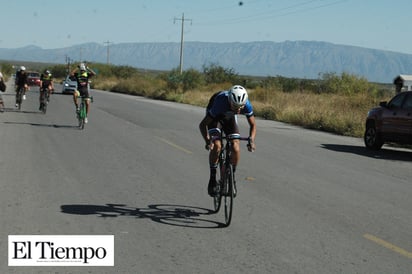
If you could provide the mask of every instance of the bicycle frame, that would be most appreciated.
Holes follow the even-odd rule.
[[[78,115],[79,125],[79,129],[84,129],[85,122],[86,116],[87,118],[86,100],[91,100],[89,101],[93,102],[93,97],[78,96],[79,99],[80,97],[81,103],[80,101],[80,106]]]
[[[250,142],[250,139],[247,137],[241,137],[240,134],[233,134],[225,135],[218,129],[212,129],[208,132],[214,134],[212,137],[212,142],[220,140],[222,144],[221,150],[219,154],[219,160],[218,165],[220,172],[220,179],[215,191],[216,193],[214,197],[213,196],[214,202],[215,212],[219,211],[223,197],[225,209],[225,222],[226,226],[229,226],[231,221],[233,209],[233,200],[235,196],[235,180],[233,170],[233,166],[231,162],[232,146],[233,145],[232,141],[236,139]]]
[[[20,87],[20,89],[19,87],[16,93],[16,103],[18,104],[18,108],[19,110],[21,109],[21,105],[23,100],[22,99],[24,92],[24,87]]]
[[[40,98],[41,110],[45,115],[47,108],[47,107],[49,96],[49,89],[47,88],[42,88],[40,91]]]

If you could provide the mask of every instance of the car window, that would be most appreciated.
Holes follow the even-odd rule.
[[[403,105],[403,108],[408,109],[412,109],[412,94],[408,94],[408,96],[407,96],[405,101]]]
[[[405,93],[400,93],[396,96],[389,102],[388,107],[391,108],[401,108],[402,104],[403,101],[406,95]]]

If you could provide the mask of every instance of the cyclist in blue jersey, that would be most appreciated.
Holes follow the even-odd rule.
[[[235,85],[227,91],[220,91],[212,96],[206,109],[206,115],[200,123],[199,128],[202,136],[206,144],[205,148],[210,151],[209,155],[210,177],[208,187],[208,194],[213,197],[214,193],[214,189],[216,185],[216,171],[218,164],[218,157],[222,147],[221,141],[217,140],[211,142],[212,137],[216,131],[210,130],[218,128],[224,131],[226,135],[235,133],[239,133],[239,128],[237,120],[237,115],[242,114],[246,116],[249,126],[249,132],[250,144],[247,149],[251,152],[255,150],[256,125],[254,116],[253,107],[248,99],[248,95],[246,89],[239,85]],[[233,140],[232,153],[232,157],[233,171],[235,171],[240,158],[240,140]]]

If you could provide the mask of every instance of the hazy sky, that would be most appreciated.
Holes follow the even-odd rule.
[[[239,1],[225,0],[119,0],[115,1],[101,0],[70,0],[66,1],[56,0],[1,0],[1,29],[0,48],[17,48],[29,45],[34,45],[47,49],[66,47],[91,42],[103,43],[108,41],[115,44],[129,42],[180,42],[183,12],[185,17],[184,24],[184,41],[227,42],[270,41],[278,42],[303,40],[331,42],[337,44],[350,45],[412,54],[412,36],[410,32],[412,4],[411,0],[246,0]]]

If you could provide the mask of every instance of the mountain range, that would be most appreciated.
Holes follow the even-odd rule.
[[[372,82],[391,83],[398,74],[412,74],[412,54],[406,54],[402,53],[315,41],[296,41],[274,42],[264,41],[262,42],[241,42],[223,43],[201,42],[184,42],[183,47],[183,70],[193,68],[199,70],[203,67],[213,64],[232,69],[240,75],[267,76],[279,76],[299,78],[315,79],[324,73],[335,73],[340,74],[344,72],[363,77]],[[58,63],[62,64],[70,60],[86,60],[90,62],[109,63],[117,65],[125,65],[143,69],[158,70],[168,70],[179,67],[181,44],[170,42],[166,43],[123,43],[106,45],[95,43],[88,43],[55,49],[45,49],[35,46],[28,46],[20,48],[0,48],[0,60]]]

